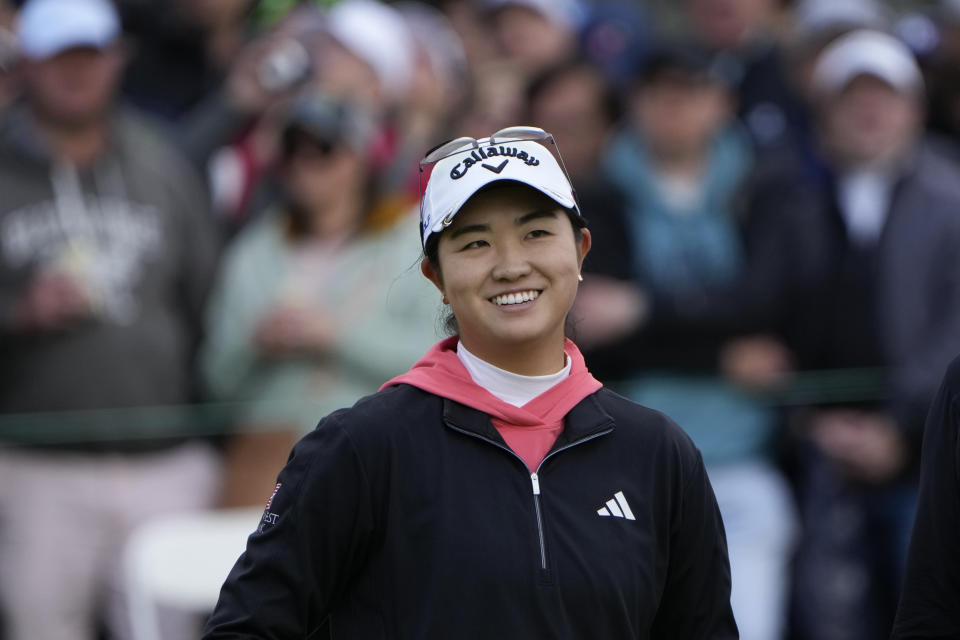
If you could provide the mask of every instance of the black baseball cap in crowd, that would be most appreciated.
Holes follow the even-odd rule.
[[[361,155],[367,155],[376,131],[374,121],[363,108],[348,101],[334,97],[311,88],[298,96],[287,111],[282,137],[284,153],[289,153],[294,147],[297,135],[304,134],[317,141],[332,146],[344,146]]]

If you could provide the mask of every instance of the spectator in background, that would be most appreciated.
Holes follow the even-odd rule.
[[[789,582],[788,567],[794,532],[793,506],[786,483],[768,459],[777,417],[746,391],[774,384],[790,366],[784,348],[761,332],[773,331],[780,309],[774,308],[787,273],[797,243],[802,239],[788,223],[799,227],[798,197],[763,186],[749,137],[735,122],[731,81],[720,74],[712,56],[689,44],[665,44],[647,58],[628,97],[628,123],[614,140],[603,168],[627,197],[623,220],[597,212],[593,226],[608,225],[607,237],[624,237],[628,253],[609,270],[586,273],[576,305],[578,335],[599,375],[633,400],[678,417],[703,454],[726,523],[733,585],[731,600],[742,638],[767,640],[782,637]]]
[[[267,433],[236,437],[233,442],[227,501],[236,504],[262,500],[294,441],[312,428],[317,417],[375,391],[383,381],[410,366],[420,352],[435,341],[436,295],[413,268],[420,249],[412,223],[393,227],[390,223],[411,210],[412,200],[398,211],[396,201],[377,202],[368,148],[376,128],[355,105],[319,94],[307,93],[293,105],[284,131],[278,171],[281,199],[240,234],[228,252],[209,309],[203,364],[207,384],[218,399],[253,404],[235,417],[239,427]]]
[[[638,3],[627,0],[604,0],[586,5],[586,14],[579,32],[579,43],[583,56],[602,70],[609,83],[619,89],[630,82],[634,73],[655,40],[655,25],[650,12]]]
[[[176,0],[160,3],[137,0],[118,0],[125,32],[131,38],[133,55],[124,75],[122,86],[124,94],[134,106],[167,121],[176,121],[220,86],[234,60],[248,40],[248,17],[257,0]]]
[[[794,38],[804,45],[804,49],[819,51],[839,36],[858,28],[866,28],[878,30],[885,30],[891,27],[892,17],[888,9],[878,0],[800,0],[793,10]]]
[[[13,8],[4,0],[0,0],[0,118],[4,108],[13,100],[17,91],[17,87],[14,75],[14,70],[17,62],[18,54],[13,28]]]
[[[440,0],[437,4],[447,17],[463,44],[468,63],[471,68],[478,68],[498,57],[498,46],[495,38],[491,37],[490,31],[482,17],[485,10],[477,0]]]
[[[311,52],[325,36],[324,15],[316,9],[305,6],[294,11],[240,51],[220,87],[177,122],[170,134],[185,153],[208,177],[214,212],[229,236],[244,225],[251,212],[262,208],[271,196],[258,190],[263,174],[273,161],[284,109],[315,72]]]
[[[465,110],[456,118],[453,130],[456,134],[479,137],[492,130],[497,130],[519,121],[525,109],[524,100],[524,89],[529,78],[521,69],[505,60],[498,60],[473,68],[471,76],[471,90]]]
[[[736,108],[757,146],[795,149],[804,126],[802,110],[790,82],[776,31],[778,0],[684,0],[683,5],[688,23],[695,37],[701,44],[722,55],[716,60],[736,83]]]
[[[330,95],[348,100],[371,113],[381,128],[371,140],[372,152],[369,160],[376,174],[390,174],[400,143],[396,125],[398,113],[407,100],[413,75],[414,42],[401,14],[394,8],[376,0],[344,0],[325,12],[313,6],[300,6],[282,20],[262,40],[251,44],[238,60],[222,92],[196,110],[185,124],[182,138],[196,160],[209,168],[215,207],[231,233],[242,227],[253,213],[264,210],[274,195],[263,189],[265,171],[273,164],[286,105],[305,83],[311,83]],[[263,70],[274,65],[283,71],[277,81],[269,81]]]
[[[794,9],[793,36],[790,49],[791,65],[791,76],[794,80],[794,84],[805,103],[816,93],[811,85],[813,72],[821,52],[836,39],[851,31],[859,29],[888,30],[892,25],[892,15],[876,0],[801,0]]]
[[[193,396],[191,369],[201,312],[217,253],[206,197],[196,176],[179,156],[115,100],[123,59],[117,42],[120,20],[108,0],[27,0],[17,26],[25,93],[0,126],[0,379],[0,412],[11,414],[91,410],[187,403]],[[11,434],[19,420],[10,415],[0,436],[0,586],[9,640],[94,639],[99,618],[104,617],[115,636],[122,638],[124,614],[119,596],[119,550],[129,529],[157,514],[210,506],[218,489],[218,460],[208,444],[186,439],[183,425],[169,424],[170,431],[144,432],[134,423],[106,423],[109,413],[86,413],[105,421],[82,432],[70,429],[70,413],[58,416],[59,431]]]
[[[486,10],[486,16],[497,38],[501,55],[520,68],[525,74],[532,75],[574,54],[577,47],[577,32],[582,15],[576,0],[481,0]]]
[[[940,137],[945,144],[945,151],[960,159],[960,2],[953,0],[943,0],[936,6],[931,18],[935,20],[937,44],[924,63],[928,83],[929,109],[928,125],[933,134]]]
[[[621,116],[620,100],[599,68],[584,60],[570,60],[559,63],[536,76],[526,90],[527,120],[551,132],[564,152],[564,163],[576,191],[578,203],[585,217],[590,221],[600,218],[617,221],[623,218],[624,198],[618,186],[613,183],[604,170],[603,161],[613,134],[613,128]],[[593,238],[603,250],[587,256],[584,268],[589,272],[615,273],[618,277],[629,278],[629,269],[626,263],[629,252],[626,236],[621,233],[605,233],[616,226],[599,221]]]
[[[814,68],[821,52],[837,38],[853,30],[866,28],[880,30],[886,30],[892,26],[892,17],[879,0],[803,0],[794,7],[792,38],[788,49],[789,59],[789,77],[800,98],[804,115],[797,141],[806,170],[817,172],[818,141],[811,119],[811,114],[814,108],[810,101],[815,92],[811,89],[811,80]]]
[[[414,41],[403,17],[396,9],[377,0],[343,0],[332,7],[327,14],[327,32],[330,38],[322,39],[314,56],[316,71],[315,81],[325,92],[351,101],[371,111],[379,118],[388,117],[407,98],[414,69],[415,56]]]
[[[794,348],[801,366],[817,368],[882,367],[889,373],[883,401],[824,405],[809,416],[802,448],[800,486],[805,531],[797,566],[796,616],[800,637],[816,639],[844,638],[850,640],[883,637],[890,631],[914,510],[916,452],[924,416],[951,355],[960,352],[960,221],[960,194],[955,177],[958,168],[923,142],[924,89],[920,71],[910,51],[896,38],[876,31],[860,30],[846,34],[825,49],[813,70],[812,86],[823,165],[820,180],[805,187],[823,203],[807,217],[807,229],[817,237],[814,253],[822,270],[818,285],[797,308],[805,330]]]
[[[459,113],[465,108],[470,89],[470,71],[462,41],[450,22],[443,13],[424,3],[408,1],[394,5],[403,18],[413,39],[415,60],[407,98],[399,104],[396,119],[397,153],[383,182],[387,186],[419,196],[419,176],[416,168],[419,161],[436,141],[453,137],[452,130]]]

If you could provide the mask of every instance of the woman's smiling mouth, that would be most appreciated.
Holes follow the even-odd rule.
[[[525,302],[529,302],[534,300],[539,296],[541,291],[532,289],[528,290],[507,293],[494,296],[488,300],[499,306],[521,304]]]

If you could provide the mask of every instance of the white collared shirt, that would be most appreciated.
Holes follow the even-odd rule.
[[[571,370],[572,363],[570,358],[565,355],[565,366],[557,373],[541,376],[526,376],[513,373],[499,368],[481,359],[469,352],[460,341],[457,347],[457,355],[475,383],[482,387],[500,400],[517,407],[523,406],[567,377]]]

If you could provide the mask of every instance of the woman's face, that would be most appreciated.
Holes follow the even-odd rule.
[[[295,148],[286,162],[282,176],[284,186],[289,197],[300,206],[308,210],[321,209],[342,197],[344,192],[355,193],[362,191],[365,181],[365,165],[361,157],[341,143],[329,143],[320,141],[301,133]]]
[[[502,356],[522,345],[524,351],[540,347],[549,350],[562,348],[565,318],[575,298],[582,261],[590,246],[590,233],[585,229],[578,241],[568,217],[556,203],[529,187],[510,185],[478,193],[463,207],[440,237],[438,247],[439,273],[424,259],[423,271],[440,290],[451,307],[460,328],[460,339],[471,352],[490,362],[504,361]]]

